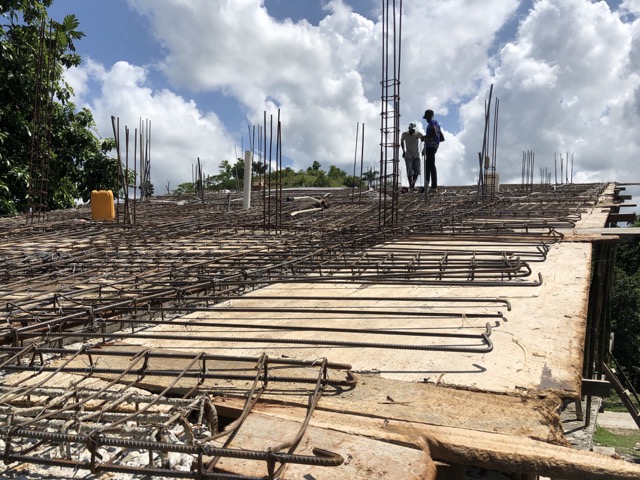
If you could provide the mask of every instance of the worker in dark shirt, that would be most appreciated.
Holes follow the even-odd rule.
[[[431,182],[430,192],[434,193],[438,193],[437,188],[438,183],[437,176],[437,171],[435,161],[435,156],[440,144],[444,139],[439,123],[434,118],[434,113],[432,109],[427,109],[423,117],[427,122],[426,133],[422,138],[425,143],[424,147],[425,161],[425,172],[424,189],[429,188],[429,182]]]

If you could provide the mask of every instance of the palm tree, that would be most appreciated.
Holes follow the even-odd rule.
[[[369,188],[372,188],[372,186],[376,186],[379,179],[379,172],[374,170],[370,169],[368,171],[363,174],[363,179],[366,180]]]

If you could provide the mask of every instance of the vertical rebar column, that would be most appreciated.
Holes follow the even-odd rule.
[[[357,122],[356,129],[356,133],[354,157],[353,174],[353,178],[354,184],[352,189],[351,200],[353,203],[355,199],[355,183],[356,175],[357,155],[358,151],[359,131],[359,122]]]
[[[195,195],[201,199],[202,203],[204,203],[204,180],[203,176],[202,165],[198,156],[197,161],[195,169]]]
[[[266,228],[268,224],[268,210],[267,212],[268,207],[267,202],[268,196],[267,189],[269,184],[270,178],[270,170],[267,163],[267,115],[265,110],[263,113],[263,134],[262,138],[263,142],[262,148],[263,156],[263,174],[264,182],[262,186],[262,194],[263,216],[263,226]]]
[[[134,146],[133,169],[133,223],[137,222],[136,221],[136,205],[137,197],[138,179],[137,160],[138,134],[138,130],[136,127],[134,130]]]
[[[38,58],[36,68],[34,108],[31,130],[32,130],[29,172],[30,180],[28,190],[28,211],[27,222],[33,224],[35,219],[43,221],[47,209],[48,195],[50,186],[49,177],[51,122],[55,81],[55,71],[57,60],[57,30],[53,30],[53,21],[49,22],[49,32],[47,37],[44,19],[40,25]]]
[[[276,176],[277,187],[276,198],[276,204],[277,216],[276,218],[278,230],[282,227],[282,208],[283,196],[282,173],[282,126],[281,122],[280,109],[278,109],[277,128],[277,155],[276,159],[277,163]]]
[[[140,117],[139,119],[139,150],[140,154],[139,161],[140,187],[140,201],[143,202],[145,195],[145,174],[144,176],[145,168],[145,158],[146,150],[144,147],[144,126]],[[194,182],[193,173],[193,165],[192,168],[192,183]]]
[[[402,0],[382,0],[382,75],[380,147],[380,171],[381,181],[379,195],[379,228],[393,228],[398,224],[399,168],[400,110],[400,83],[402,8]],[[399,12],[395,11],[398,2]]]
[[[269,124],[268,147],[267,146],[266,117],[266,111],[264,112],[265,130],[264,142],[265,160],[265,174],[267,179],[265,187],[264,208],[264,216],[263,221],[265,229],[269,229],[272,227],[271,222],[271,206],[272,174],[272,168],[273,126],[273,115],[271,114],[269,118]]]
[[[270,116],[270,121],[269,144],[268,150],[269,154],[268,169],[267,175],[268,183],[266,199],[264,207],[264,226],[268,229],[281,227],[282,221],[282,202],[283,198],[282,171],[282,127],[280,113],[280,109],[278,109],[276,129],[276,133],[275,158],[272,163],[273,141],[273,115]],[[266,138],[266,127],[265,130],[265,162],[267,149]],[[265,113],[265,126],[266,124],[266,111]]]
[[[250,209],[251,205],[251,195],[252,173],[252,163],[253,156],[251,150],[245,150],[244,155],[244,166],[243,189],[243,209],[246,210]]]
[[[120,193],[121,181],[123,177],[121,156],[120,151],[120,140],[119,121],[119,117],[111,116],[111,117],[116,153],[116,160],[118,169],[118,173],[115,184],[115,188],[114,195],[116,203],[115,205],[116,221],[119,224],[120,206],[119,201],[120,197]]]
[[[489,195],[492,200],[495,196],[496,191],[498,184],[498,177],[496,165],[497,157],[498,128],[499,110],[499,100],[500,99],[496,98],[494,110],[494,114],[492,146],[491,164],[490,168],[489,175],[491,179]]]
[[[572,152],[571,157],[571,170],[570,179],[570,183],[573,184],[573,180],[574,162],[574,155]]]
[[[123,179],[124,201],[124,222],[128,224],[132,224],[132,219],[130,210],[129,193],[129,146],[130,132],[129,128],[125,124],[125,161]]]
[[[140,151],[140,201],[147,200],[150,198],[151,194],[150,163],[150,149],[151,123],[147,118],[144,122],[140,117],[140,143],[139,147]]]
[[[364,121],[362,125],[361,146],[361,153],[360,166],[359,187],[359,201],[361,201],[362,190],[363,176],[363,170],[364,148],[364,140],[365,128],[365,124]]]
[[[527,152],[523,151],[522,168],[522,184],[525,190],[529,191],[532,189],[534,180],[534,175],[535,155],[533,151],[529,150]]]
[[[253,176],[255,153],[256,131],[255,125],[251,126],[248,125],[248,136],[250,144],[249,155],[250,158],[247,162],[247,152],[245,152],[245,176],[247,171],[247,163],[249,166],[250,178],[248,192],[248,205],[244,205],[244,200],[247,195],[246,191],[243,197],[243,208],[247,209],[250,208],[253,185],[254,181]],[[257,168],[256,174],[258,175],[258,180],[260,174],[259,172],[260,168]],[[246,187],[246,181],[245,184]]]
[[[477,192],[477,201],[485,202],[486,192],[486,187],[485,182],[487,177],[486,173],[488,170],[488,164],[487,153],[489,146],[489,136],[490,112],[493,88],[493,84],[491,84],[488,101],[485,102],[485,121],[483,133],[483,138],[482,149],[479,153],[479,172]]]
[[[528,184],[529,188],[530,192],[533,188],[534,178],[535,154],[533,151],[530,151],[530,167],[529,172],[530,170],[530,176]]]

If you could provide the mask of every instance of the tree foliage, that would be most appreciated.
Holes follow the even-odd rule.
[[[373,187],[377,182],[379,179],[379,172],[371,169],[366,172],[364,172],[363,176],[363,180],[365,180],[366,181],[369,188]]]
[[[636,390],[640,390],[640,239],[635,238],[620,245],[617,254],[612,297],[612,319],[614,335],[614,341],[613,354],[623,367],[627,375],[633,383]],[[636,221],[633,226],[640,227],[640,221]]]
[[[312,165],[305,170],[295,171],[290,167],[284,168],[281,173],[282,184],[283,188],[307,187],[347,187],[358,188],[366,185],[364,174],[362,179],[348,175],[345,171],[333,165],[329,167],[329,173],[322,170],[319,162],[315,161]],[[205,189],[211,191],[242,189],[245,168],[243,159],[239,158],[233,164],[227,160],[223,160],[219,166],[219,174],[205,177]],[[183,183],[173,192],[177,194],[193,193],[195,187],[190,183]],[[254,178],[264,173],[265,168],[262,163],[254,161],[252,167],[252,173]],[[267,172],[265,181],[269,182],[269,174],[273,183],[276,179],[276,172]]]
[[[38,182],[46,189],[47,209],[64,208],[74,205],[76,198],[89,199],[91,189],[115,188],[118,171],[116,160],[108,156],[110,143],[99,140],[95,134],[95,123],[89,109],[79,109],[70,100],[73,94],[71,87],[64,81],[65,69],[80,65],[82,59],[75,51],[74,42],[85,35],[78,30],[79,23],[75,15],[68,15],[60,22],[50,21],[46,10],[54,0],[13,0],[0,3],[0,96],[3,100],[0,104],[0,214],[25,212],[28,208],[30,188]]]

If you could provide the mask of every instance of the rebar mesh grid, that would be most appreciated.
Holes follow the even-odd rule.
[[[566,185],[562,189],[528,192],[513,186],[490,205],[476,205],[472,188],[453,187],[427,204],[418,196],[405,195],[399,228],[376,230],[376,200],[353,204],[348,194],[333,192],[333,207],[319,215],[290,217],[282,224],[291,227],[276,235],[262,229],[260,211],[222,213],[223,201],[214,199],[209,203],[177,203],[145,204],[140,210],[141,224],[123,225],[86,221],[76,213],[34,226],[14,225],[0,236],[0,275],[3,280],[0,293],[7,325],[0,334],[5,343],[15,343],[16,329],[65,329],[94,324],[95,318],[103,321],[122,315],[122,307],[130,309],[134,318],[146,309],[155,308],[173,300],[210,295],[238,296],[269,284],[290,282],[327,283],[403,283],[421,285],[539,285],[543,279],[531,277],[530,262],[544,261],[550,244],[562,239],[561,228],[571,228],[585,209],[592,208],[605,185]],[[290,212],[299,207],[284,204]]]
[[[255,358],[213,356],[202,353],[193,355],[122,350],[111,351],[85,347],[75,350],[30,348],[13,351],[1,367],[6,371],[26,372],[0,388],[0,429],[4,443],[4,463],[24,462],[90,470],[94,473],[113,472],[141,475],[164,475],[176,478],[227,478],[248,479],[257,477],[228,472],[214,468],[221,458],[237,458],[249,463],[264,464],[260,478],[277,479],[286,464],[338,466],[344,461],[340,455],[315,447],[312,456],[295,452],[323,391],[334,387],[353,388],[356,382],[347,365],[332,364],[325,359],[311,361],[273,360],[265,355]],[[297,435],[262,451],[240,449],[230,445],[255,405],[267,389],[276,384],[293,386],[307,385],[309,403]],[[245,397],[244,408],[232,418],[224,418],[216,405],[220,396],[235,395]],[[155,394],[141,389],[149,377],[168,378]],[[111,364],[115,356],[126,358],[122,368],[100,368],[99,363]],[[133,461],[129,458],[135,451],[135,457],[148,458],[146,462]],[[293,373],[287,377],[276,373],[284,368]],[[237,387],[240,379],[249,384],[248,388]],[[228,382],[221,388],[214,380]],[[342,372],[340,379],[335,372]]]
[[[347,366],[324,361],[320,369],[315,360],[285,367],[267,356],[231,358],[216,354],[218,347],[243,344],[331,348],[406,350],[482,354],[492,351],[491,326],[503,319],[500,308],[511,308],[507,298],[388,298],[384,306],[374,306],[367,297],[270,296],[259,291],[263,286],[294,283],[486,286],[539,286],[543,279],[533,273],[532,265],[546,260],[549,249],[596,204],[605,184],[563,186],[557,189],[501,187],[500,195],[479,206],[474,188],[446,187],[439,196],[399,195],[398,223],[394,228],[378,228],[378,194],[363,194],[357,204],[348,192],[330,192],[327,208],[307,214],[298,202],[284,202],[277,234],[264,229],[261,209],[243,211],[220,196],[205,197],[205,202],[174,199],[138,205],[136,224],[101,223],[88,220],[86,210],[51,213],[45,223],[27,226],[12,219],[0,219],[0,297],[4,324],[0,330],[2,373],[12,381],[1,388],[0,428],[7,462],[21,461],[113,472],[191,478],[255,478],[216,469],[220,458],[242,455],[265,467],[263,478],[276,478],[279,467],[287,463],[339,464],[341,459],[321,448],[311,455],[295,454],[297,437],[282,441],[281,449],[238,453],[211,432],[211,413],[220,394],[245,397],[248,412],[278,382],[292,388],[307,388],[311,413],[326,388],[353,388],[356,383]],[[178,340],[196,342],[202,353],[182,357],[175,352],[137,351],[118,342],[137,340],[169,345]],[[283,374],[282,368],[312,369],[344,371],[342,376]],[[215,371],[210,364],[245,361],[252,365],[248,370]],[[133,450],[149,459],[144,466],[127,464]],[[460,328],[469,318],[479,321],[483,326]],[[74,378],[70,387],[59,387],[65,377]],[[115,357],[131,359],[125,368]],[[443,318],[457,328],[442,328]],[[300,421],[302,433],[311,414]],[[190,465],[176,464],[179,457]],[[253,385],[241,389],[237,382]],[[402,318],[403,328],[393,327]]]

